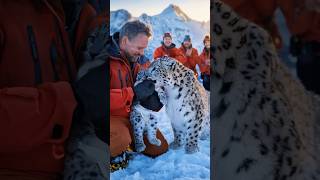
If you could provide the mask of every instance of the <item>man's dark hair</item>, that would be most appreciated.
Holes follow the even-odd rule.
[[[139,34],[142,33],[149,37],[151,36],[151,31],[149,27],[145,24],[140,21],[136,20],[136,21],[127,22],[126,24],[121,27],[119,34],[119,38],[121,39],[125,36],[127,36],[130,41]]]

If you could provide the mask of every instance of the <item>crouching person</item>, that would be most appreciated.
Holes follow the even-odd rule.
[[[136,75],[141,69],[145,68],[145,66],[140,64],[138,60],[143,54],[145,48],[147,47],[149,38],[151,35],[150,30],[144,23],[137,21],[133,21],[125,24],[120,30],[120,32],[115,33],[111,38],[108,45],[107,50],[109,56],[107,61],[109,61],[110,67],[109,80],[110,78],[110,137],[111,171],[117,170],[122,167],[126,167],[128,162],[128,152],[131,151],[131,143],[133,143],[133,132],[130,124],[129,117],[134,94],[133,87]],[[146,150],[142,152],[148,156],[155,157],[166,152],[168,148],[168,144],[158,129],[157,138],[161,140],[161,146],[151,145],[145,137]]]

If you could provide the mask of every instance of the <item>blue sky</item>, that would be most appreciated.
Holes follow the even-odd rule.
[[[145,13],[149,15],[155,15],[161,13],[161,11],[165,8],[170,4],[174,4],[179,6],[189,17],[195,20],[202,21],[206,21],[210,20],[210,0],[111,0],[110,3],[110,9],[111,11],[121,9],[125,9],[129,11],[132,15],[136,17],[142,15],[140,14]]]

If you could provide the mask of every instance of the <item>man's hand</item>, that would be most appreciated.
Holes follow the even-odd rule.
[[[157,92],[155,90],[154,93],[144,100],[140,101],[140,103],[143,107],[153,111],[159,111],[163,106],[163,104],[161,102]]]
[[[143,81],[135,86],[134,86],[133,90],[134,88],[134,93],[136,97],[136,101],[137,100],[139,101],[144,100],[155,92],[155,86],[153,81],[151,80],[145,80]]]
[[[155,90],[155,85],[153,81],[151,80],[145,80],[135,86],[134,89],[136,100],[139,101],[142,106],[150,110],[157,111],[158,111],[162,108],[163,104],[161,102],[158,94]]]

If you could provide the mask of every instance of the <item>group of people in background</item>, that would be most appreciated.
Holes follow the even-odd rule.
[[[169,32],[165,32],[163,36],[163,40],[160,47],[156,48],[153,54],[153,58],[156,59],[162,56],[168,56],[174,58],[185,66],[193,71],[196,76],[198,76],[198,73],[196,69],[196,65],[198,65],[200,69],[201,74],[200,76],[203,81],[203,85],[206,90],[210,92],[210,36],[206,35],[203,40],[203,44],[204,46],[200,56],[197,49],[193,47],[190,35],[185,35],[182,43],[179,49],[172,41],[172,36]]]

